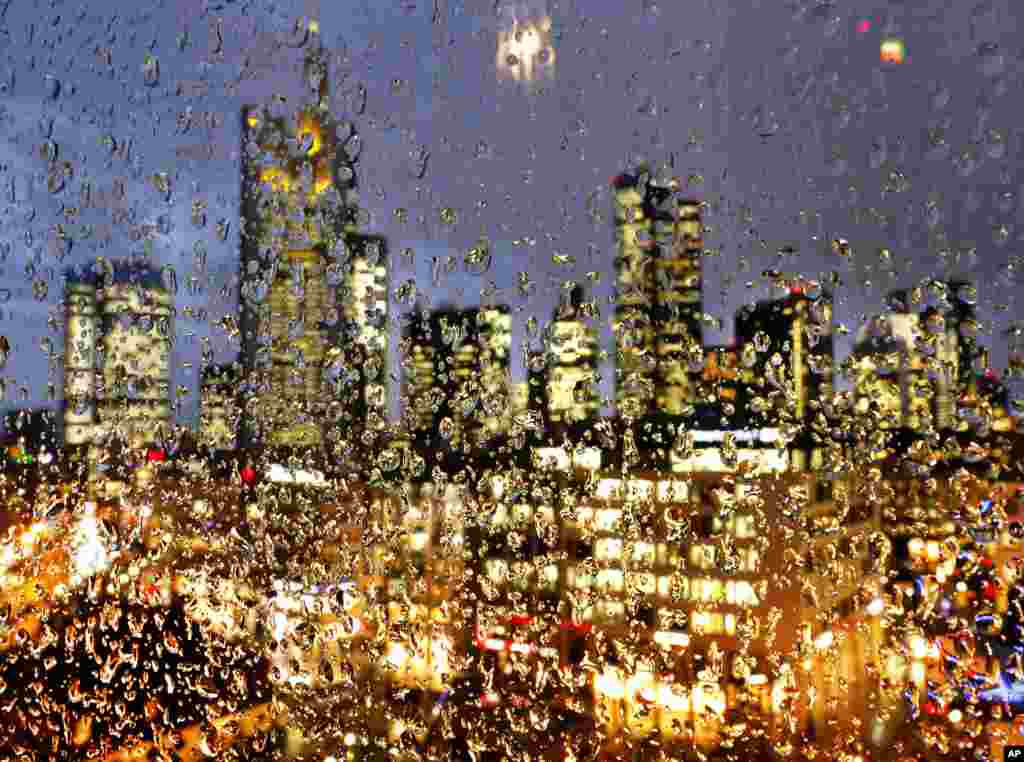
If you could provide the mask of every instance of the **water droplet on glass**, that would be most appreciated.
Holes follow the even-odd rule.
[[[202,271],[206,269],[207,263],[207,248],[205,243],[202,240],[194,242],[193,251],[194,256],[193,261],[195,269]]]
[[[998,76],[1004,72],[1006,63],[1005,54],[998,44],[991,42],[987,42],[978,46],[977,51],[977,55],[982,73],[989,78],[993,78]]]
[[[171,295],[176,295],[178,292],[178,282],[176,270],[172,265],[166,265],[162,268],[161,275],[161,280],[164,287]]]
[[[52,195],[60,192],[65,188],[65,177],[64,173],[60,168],[54,167],[47,173],[47,189]]]
[[[46,75],[44,78],[44,91],[49,99],[55,99],[59,96],[61,89],[61,81],[52,75]]]
[[[142,71],[145,85],[149,87],[154,87],[159,83],[160,73],[158,58],[146,53],[142,67]]]

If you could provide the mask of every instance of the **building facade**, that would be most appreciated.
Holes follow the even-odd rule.
[[[317,447],[324,442],[323,424],[331,390],[331,365],[363,368],[373,381],[352,396],[362,405],[381,396],[376,388],[386,377],[385,323],[379,314],[386,311],[386,255],[381,240],[357,235],[351,125],[333,119],[328,108],[327,62],[317,32],[313,31],[303,70],[312,99],[292,112],[281,99],[243,110],[244,173],[243,188],[244,221],[242,295],[243,365],[247,374],[243,438],[247,444]],[[364,363],[355,362],[354,354],[361,354]]]

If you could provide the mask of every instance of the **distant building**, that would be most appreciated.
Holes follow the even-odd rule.
[[[596,419],[599,406],[597,387],[597,361],[598,347],[596,331],[584,313],[582,305],[582,289],[577,287],[568,293],[562,305],[557,309],[548,329],[544,375],[546,409],[544,411],[546,429],[559,428],[591,422]]]
[[[109,269],[101,280],[92,276],[70,281],[67,287],[64,396],[65,443],[71,447],[90,444],[113,433],[133,445],[153,443],[169,432],[171,417],[170,392],[170,374],[174,335],[172,298],[156,271],[120,267]]]
[[[616,403],[621,413],[634,418],[649,416],[684,418],[693,414],[694,391],[693,370],[700,365],[703,331],[701,260],[703,252],[703,233],[699,202],[677,198],[678,181],[667,176],[669,168],[664,166],[654,178],[645,165],[633,172],[620,175],[612,181],[615,198],[616,282],[617,290],[615,315],[616,377]]]
[[[200,420],[199,443],[201,447],[214,450],[235,450],[238,445],[239,426],[241,417],[240,395],[241,370],[239,364],[226,364],[207,368],[203,374],[200,393]]]
[[[65,297],[66,311],[66,320],[64,384],[64,431],[65,443],[69,446],[85,445],[92,439],[97,421],[97,379],[100,332],[100,318],[96,283],[80,281],[68,283]]]
[[[510,387],[511,314],[506,306],[465,310],[445,309],[414,315],[404,331],[405,364],[404,396],[420,442],[430,442],[432,447],[447,447],[465,452],[478,448],[494,437],[507,431],[511,420]]]
[[[893,292],[888,297],[889,308],[860,329],[851,363],[856,379],[856,393],[860,410],[865,413],[873,405],[883,426],[906,428],[917,431],[959,428],[957,409],[961,397],[972,394],[987,362],[977,342],[978,327],[975,315],[973,286],[965,281],[935,281],[913,289]]]
[[[174,332],[172,320],[173,299],[161,284],[158,272],[150,271],[136,282],[120,282],[104,287],[101,324],[103,352],[102,371],[103,394],[98,396],[99,425],[105,433],[118,428],[128,443],[152,444],[169,433],[171,423],[170,374]]]
[[[802,433],[790,445],[791,454],[798,460],[793,465],[802,470],[808,466],[817,467],[822,457],[820,450],[809,443],[808,428],[816,414],[816,405],[831,399],[833,388],[832,300],[829,293],[810,298],[803,286],[793,286],[789,295],[781,299],[766,301],[741,309],[736,315],[735,332],[740,351],[738,391],[747,425],[753,427],[795,428]]]
[[[380,239],[357,234],[355,175],[347,144],[351,135],[328,111],[327,62],[316,29],[309,30],[314,39],[308,47],[303,71],[312,99],[290,116],[278,101],[243,110],[245,173],[242,296],[243,365],[246,372],[246,404],[242,439],[249,445],[318,447],[324,443],[324,423],[338,380],[351,393],[351,378],[358,373],[361,385],[349,398],[359,409],[346,412],[361,416],[364,405],[386,406],[386,348],[386,252]]]

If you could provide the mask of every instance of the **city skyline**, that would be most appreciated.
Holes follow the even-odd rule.
[[[830,128],[804,135],[780,113],[747,104],[743,65],[714,69],[715,50],[741,44],[760,51],[765,46],[741,29],[702,12],[686,21],[702,44],[676,46],[666,40],[666,59],[694,71],[695,84],[667,84],[660,62],[616,51],[626,65],[645,75],[633,80],[618,99],[639,109],[632,125],[622,130],[597,118],[596,102],[570,98],[575,114],[567,128],[568,144],[529,125],[530,112],[540,123],[561,124],[541,91],[528,94],[514,83],[498,84],[492,70],[503,15],[477,16],[442,4],[438,24],[453,34],[488,41],[481,78],[446,78],[436,89],[432,76],[463,54],[443,51],[430,53],[433,68],[418,76],[400,59],[370,72],[375,50],[363,33],[370,29],[392,29],[428,51],[435,41],[415,36],[434,11],[360,8],[353,17],[322,8],[319,21],[342,77],[335,98],[360,126],[373,232],[386,236],[396,265],[407,247],[415,251],[414,269],[395,268],[397,285],[415,278],[424,292],[471,308],[488,280],[514,294],[517,272],[527,271],[538,285],[529,301],[515,304],[513,331],[530,315],[543,320],[554,308],[554,290],[547,289],[569,278],[582,282],[591,268],[604,276],[591,295],[600,300],[610,296],[609,198],[604,179],[633,162],[602,157],[647,152],[654,163],[674,155],[683,182],[692,182],[697,196],[720,209],[708,219],[717,229],[708,243],[724,253],[706,263],[708,312],[723,319],[723,331],[708,326],[709,343],[727,341],[735,305],[767,294],[762,283],[748,292],[743,281],[773,268],[816,276],[837,269],[844,285],[837,290],[837,322],[856,332],[860,312],[873,313],[892,286],[910,286],[936,268],[957,267],[979,284],[983,321],[993,321],[993,365],[1005,367],[1005,347],[998,335],[1008,313],[991,313],[990,304],[1011,304],[1001,279],[1007,253],[983,223],[986,213],[998,220],[1013,214],[1015,165],[988,162],[967,180],[1007,188],[992,199],[972,193],[927,198],[916,190],[893,192],[861,205],[889,215],[913,201],[905,228],[882,234],[864,229],[872,214],[859,221],[834,216],[851,214],[856,204],[829,194],[845,190],[847,178],[918,156],[914,137],[895,135],[892,125],[899,122],[873,110],[882,92],[905,92],[905,72],[868,59],[868,37],[842,27],[834,37],[803,41],[812,54],[801,80],[803,97],[822,105],[831,80],[814,69],[840,67],[836,56],[844,50],[864,71],[853,71],[849,87],[863,91],[864,114],[854,109],[846,153],[823,170],[805,154],[792,154],[815,187],[790,191],[778,182],[784,175],[775,157],[805,138],[828,155],[832,121],[841,121],[841,113],[820,122]],[[216,295],[215,284],[202,297],[188,294],[189,278],[235,271],[229,259],[237,245],[236,154],[239,152],[233,116],[256,92],[293,92],[297,80],[285,62],[295,51],[285,39],[293,21],[282,8],[260,21],[227,13],[220,33],[224,50],[206,44],[204,23],[215,20],[199,9],[190,44],[180,51],[158,48],[161,78],[155,87],[131,91],[126,68],[114,64],[112,87],[90,73],[75,93],[66,85],[56,99],[39,98],[30,75],[16,77],[6,118],[15,124],[6,144],[15,203],[10,207],[11,221],[30,205],[38,211],[32,223],[21,222],[35,232],[34,249],[42,242],[57,210],[34,175],[49,163],[37,163],[21,149],[39,142],[39,121],[65,157],[84,154],[92,168],[66,183],[62,196],[77,199],[79,180],[89,174],[93,185],[94,205],[137,210],[133,222],[113,222],[114,256],[129,255],[149,238],[156,264],[179,269],[179,308],[194,307],[186,330],[195,335],[179,342],[183,362],[198,366],[204,334],[220,362],[233,350],[216,326],[230,306]],[[625,25],[616,24],[616,12],[594,5],[587,25],[574,25],[576,12],[558,4],[528,3],[514,17],[552,17],[551,40],[559,48],[554,80],[544,86],[556,93],[586,72],[590,60],[567,54],[570,39],[603,50],[601,29],[658,38],[661,30],[671,28],[677,9],[649,9]],[[56,289],[41,303],[33,300],[33,284],[11,277],[12,300],[5,308],[20,317],[10,337],[19,363],[9,384],[29,388],[25,405],[41,402],[46,370],[31,350],[45,335]],[[168,169],[163,157],[175,142],[213,146],[215,156],[206,161],[185,160],[168,205],[156,202],[148,177]],[[432,286],[435,265],[454,255],[457,263],[481,234],[489,238],[494,264],[485,277],[444,273],[438,287]],[[903,100],[888,97],[897,112],[923,97],[940,122],[950,94],[976,91],[959,79],[942,87],[916,89]],[[473,103],[477,94],[500,106],[508,125],[523,123],[522,140],[484,112],[457,124],[440,105]],[[949,49],[951,43],[928,45],[941,29],[934,21],[916,26],[911,46],[916,67],[931,65],[937,73],[946,66],[939,57],[926,63],[931,52]],[[984,111],[998,141],[1005,100],[997,81],[982,78],[983,87],[992,91]],[[207,205],[208,228],[192,229],[190,184],[195,180]],[[174,385],[191,389],[185,409],[195,416],[199,376],[176,367]],[[251,59],[235,95],[222,95],[229,62]],[[136,107],[150,101],[166,117],[156,128],[160,142],[149,138],[149,126]],[[65,255],[75,261],[92,255],[89,242],[77,238],[78,222],[65,225],[76,242]],[[270,64],[252,43],[278,35],[280,64]],[[409,130],[366,129],[368,120],[385,124],[391,105]],[[707,96],[705,108],[683,113],[677,104],[688,102],[687,88]],[[763,75],[773,92],[788,100],[791,86],[770,72]],[[81,219],[96,225],[98,233],[112,222],[83,205]],[[843,237],[851,242],[852,255],[835,257],[830,240]],[[438,221],[445,206],[459,211],[459,222],[451,229]],[[999,37],[999,25],[970,23],[972,33]],[[893,8],[874,27],[898,25],[904,12]],[[223,242],[209,233],[221,218],[232,224]],[[533,174],[523,186],[520,155],[531,158]],[[928,244],[922,232],[947,230],[948,250],[938,237]],[[550,203],[531,207],[527,200],[538,186]],[[777,262],[774,251],[796,243],[796,255]],[[482,182],[487,206],[476,211],[470,192],[478,193]],[[849,337],[836,336],[840,360],[851,350]],[[127,181],[122,200],[109,190],[120,175]],[[575,257],[577,264],[551,267],[550,257]],[[599,335],[602,350],[609,351],[612,336],[605,325]],[[943,129],[947,144],[960,135],[957,122]],[[545,174],[545,163],[565,171],[561,182]],[[1001,135],[1009,158],[1017,140],[1010,132]],[[84,91],[93,101],[81,116],[76,111]],[[1005,66],[1006,84],[1013,88],[1016,64]],[[887,269],[918,268],[913,275],[897,273],[891,283]],[[725,299],[718,296],[724,277],[734,279]],[[603,397],[614,394],[602,365]],[[678,139],[666,140],[670,125],[682,127]],[[520,378],[526,375],[517,356],[512,371]],[[806,33],[785,30],[795,45]],[[194,249],[201,237],[208,251],[205,257]],[[406,209],[406,224],[398,221],[395,209]],[[8,19],[17,20],[20,6],[12,5]],[[370,103],[358,114],[362,92]],[[563,156],[586,168],[583,176]],[[928,160],[920,165],[925,177],[931,176]],[[143,24],[161,21],[155,10]],[[520,214],[494,216],[504,207]],[[310,9],[296,6],[296,14],[309,16]],[[513,241],[537,240],[536,244],[513,245]],[[191,118],[178,119],[191,104]],[[764,150],[784,142],[784,151]],[[98,69],[107,66],[102,49]]]

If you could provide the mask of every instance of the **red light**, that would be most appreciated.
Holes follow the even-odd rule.
[[[240,473],[242,481],[246,484],[253,484],[256,480],[257,475],[254,469],[249,466],[245,466]]]
[[[513,615],[508,619],[510,625],[517,626],[522,626],[531,624],[533,621],[533,617],[526,615]]]
[[[871,26],[870,20],[864,19],[858,23],[857,28],[857,32],[862,34],[866,33],[870,30]]]
[[[162,450],[154,449],[150,449],[147,454],[147,460],[152,463],[159,462],[164,462],[166,459],[166,454]]]

